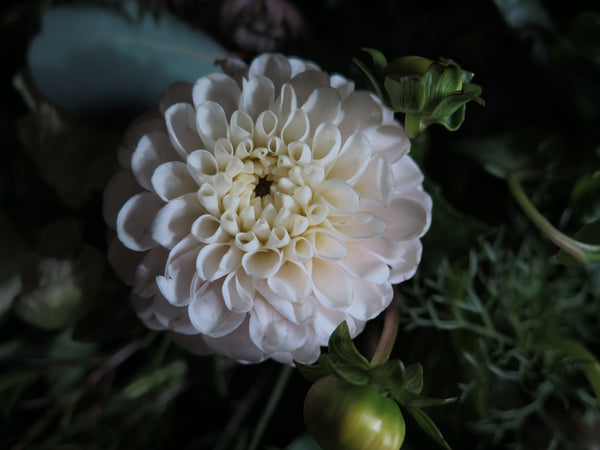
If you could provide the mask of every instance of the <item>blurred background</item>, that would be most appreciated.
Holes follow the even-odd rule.
[[[453,449],[600,449],[600,370],[597,362],[600,351],[600,266],[557,258],[558,248],[543,235],[518,205],[506,179],[517,169],[536,169],[521,187],[538,210],[558,229],[585,242],[600,244],[600,37],[599,7],[584,1],[504,0],[407,1],[401,0],[138,0],[90,1],[27,0],[3,2],[0,8],[1,68],[0,93],[0,401],[0,447],[8,449],[307,449],[319,449],[306,433],[302,420],[302,403],[310,384],[295,371],[286,380],[276,362],[244,366],[218,356],[196,357],[175,346],[168,334],[146,330],[129,305],[128,291],[106,262],[108,232],[102,217],[102,191],[117,167],[116,150],[129,121],[157,104],[160,93],[174,81],[191,81],[217,70],[214,60],[230,54],[248,60],[260,52],[278,52],[313,60],[325,70],[353,78],[358,88],[373,89],[352,58],[369,61],[363,47],[377,48],[389,58],[407,55],[451,58],[476,75],[473,81],[483,87],[484,107],[469,103],[463,127],[452,134],[437,124],[413,141],[412,154],[425,172],[425,187],[434,199],[433,224],[424,241],[423,261],[416,277],[396,288],[403,322],[393,355],[408,364],[423,363],[426,396],[460,397],[454,404],[428,410]],[[363,353],[372,354],[383,322],[375,318],[355,341]],[[438,448],[407,418],[406,449]],[[284,389],[268,411],[274,384]]]

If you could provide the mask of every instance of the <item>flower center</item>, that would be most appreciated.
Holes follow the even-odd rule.
[[[270,189],[271,187],[272,181],[268,180],[266,176],[264,177],[260,177],[258,182],[255,188],[254,189],[255,195],[260,197],[264,197],[270,193]]]

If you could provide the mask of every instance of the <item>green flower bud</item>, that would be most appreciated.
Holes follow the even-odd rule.
[[[325,450],[398,450],[404,441],[405,433],[405,423],[398,404],[388,397],[383,396],[372,387],[352,385],[333,375],[329,375],[316,381],[308,392],[304,405],[304,420],[308,430],[319,445]]]

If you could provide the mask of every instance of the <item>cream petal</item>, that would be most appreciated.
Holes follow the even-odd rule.
[[[352,278],[339,266],[337,262],[321,260],[322,259],[313,259],[312,272],[312,280],[316,297],[323,306],[329,309],[338,310],[344,310],[352,304],[353,298],[353,285]]]
[[[220,216],[221,212],[221,208],[215,187],[208,183],[206,183],[201,185],[196,194],[199,204],[203,207],[205,211],[216,216]]]
[[[317,70],[301,72],[290,80],[290,84],[294,89],[297,99],[299,105],[303,105],[312,93],[319,88],[329,86],[329,75],[323,71]]]
[[[176,306],[186,306],[191,300],[191,284],[196,272],[195,262],[202,244],[192,238],[185,238],[170,252],[167,262],[164,275],[160,275],[156,277],[156,282],[159,289],[163,296],[172,304]]]
[[[197,217],[206,213],[197,199],[196,193],[191,193],[183,195],[168,203],[157,213],[152,224],[152,238],[157,242],[167,248],[172,248],[181,240],[190,234],[192,226]]]
[[[167,133],[163,115],[156,109],[147,112],[136,118],[126,130],[121,144],[118,149],[117,154],[118,161],[121,167],[131,169],[131,157],[141,138],[145,135],[154,132],[158,132]]]
[[[117,216],[119,211],[128,199],[142,191],[142,189],[135,179],[131,170],[123,169],[116,174],[107,184],[104,191],[103,202],[103,217],[106,223],[113,229],[116,227]]]
[[[254,121],[263,111],[268,110],[274,99],[274,95],[275,89],[273,83],[270,79],[263,76],[256,76],[243,81],[243,88],[239,104],[239,109],[249,114]]]
[[[227,209],[220,217],[220,223],[223,230],[231,236],[235,236],[236,234],[240,232],[238,215],[231,209]]]
[[[301,348],[291,353],[291,357],[292,361],[288,361],[283,359],[276,359],[275,356],[272,358],[277,360],[282,363],[292,364],[294,360],[295,361],[308,365],[312,364],[316,362],[320,356],[321,352],[320,346],[316,336],[314,333],[309,333],[308,337],[305,344]],[[287,354],[284,356],[288,356]]]
[[[340,112],[341,106],[341,98],[339,93],[336,89],[327,86],[327,87],[318,88],[312,93],[310,95],[307,101],[302,105],[302,109],[306,112],[310,120],[311,130],[315,130],[320,124],[328,122],[334,122]]]
[[[322,123],[317,127],[312,143],[312,157],[313,161],[323,166],[326,166],[332,162],[337,156],[341,147],[341,135],[337,127],[330,123]]]
[[[364,91],[355,91],[348,96],[342,104],[342,109],[340,114],[341,120],[338,126],[341,132],[343,137],[347,137],[358,131],[360,131],[371,126],[381,124],[382,120],[382,106],[372,98],[368,92]]]
[[[364,247],[369,251],[388,264],[403,258],[409,247],[409,244],[414,241],[402,242],[395,241],[385,236],[379,236],[374,238],[363,241]]]
[[[348,138],[331,168],[327,173],[328,178],[338,178],[351,183],[363,173],[367,166],[371,158],[371,145],[368,139],[361,133],[355,133]]]
[[[233,142],[234,146],[241,141],[245,139],[252,138],[254,133],[254,123],[251,117],[246,113],[237,109],[231,116],[230,125],[230,137]]]
[[[282,248],[288,245],[291,239],[287,229],[281,226],[277,226],[272,228],[266,243],[266,246],[273,248]]]
[[[419,188],[424,180],[424,177],[420,169],[410,156],[405,156],[396,163],[392,165],[392,171],[394,178],[394,186],[395,192],[400,193]]]
[[[310,163],[305,165],[302,169],[302,175],[305,181],[314,191],[320,186],[323,181],[325,177],[325,171],[323,167],[319,164],[315,163]]]
[[[194,327],[200,332],[210,337],[217,338],[230,334],[233,331],[244,321],[246,314],[233,312],[227,309],[224,304],[222,297],[222,283],[218,282],[207,282],[202,285],[198,291],[194,293],[193,298],[188,308],[189,318]]]
[[[304,165],[311,161],[312,157],[311,153],[311,149],[305,142],[296,141],[292,142],[288,145],[288,155],[292,164],[297,165]]]
[[[283,83],[287,81],[291,78],[291,65],[287,58],[279,54],[262,54],[255,58],[251,63],[248,72],[248,77],[251,78],[257,76],[264,76],[273,81],[276,90],[279,91]]]
[[[359,206],[359,195],[356,190],[344,181],[337,179],[328,179],[319,186],[315,193],[315,197],[318,201],[326,204],[331,209],[338,212],[352,213],[358,210]]]
[[[357,278],[378,284],[382,284],[388,281],[390,273],[390,269],[387,264],[368,250],[364,243],[352,242],[346,242],[347,252],[346,257],[338,263],[348,272]],[[355,289],[358,284],[359,283],[355,283]],[[355,290],[355,299],[357,298]]]
[[[267,248],[262,248],[250,253],[245,254],[242,260],[242,266],[248,275],[253,278],[268,278],[278,271],[282,262],[282,254],[279,250]]]
[[[151,179],[153,189],[162,200],[167,202],[185,194],[198,190],[198,185],[191,176],[185,163],[178,161],[162,163],[154,172]]]
[[[306,217],[308,220],[310,226],[315,226],[319,225],[324,222],[327,218],[329,213],[329,209],[326,205],[319,203],[312,203],[306,210]]]
[[[403,192],[397,195],[396,194],[396,198],[402,198],[409,199],[416,202],[421,205],[426,212],[428,216],[428,221],[424,231],[425,232],[428,228],[430,224],[431,216],[432,204],[432,200],[429,194],[424,191],[419,186],[418,188],[408,191]]]
[[[157,287],[155,281],[155,277],[160,274],[164,273],[165,267],[169,252],[168,250],[160,246],[158,246],[150,250],[139,263],[136,269],[133,285],[133,292],[142,297],[150,297],[156,295]]]
[[[199,241],[207,244],[218,243],[226,243],[231,237],[221,228],[221,223],[219,219],[209,214],[203,214],[198,217],[191,226],[191,232]]]
[[[176,103],[168,108],[165,112],[165,118],[170,140],[173,146],[177,151],[181,158],[186,158],[188,154],[195,150],[204,148],[203,142],[198,133],[196,123],[196,113],[192,105],[188,103]]]
[[[199,186],[207,182],[208,178],[215,176],[218,172],[217,162],[215,156],[210,152],[206,150],[196,150],[189,155],[187,159],[187,166],[189,173]]]
[[[159,110],[164,114],[169,107],[177,103],[192,103],[192,94],[193,84],[188,82],[179,81],[174,83],[166,89],[159,99]]]
[[[261,247],[261,243],[253,232],[241,232],[236,235],[234,241],[234,245],[239,249],[245,252],[251,253],[257,250]]]
[[[259,280],[256,284],[257,291],[261,294],[268,303],[271,306],[280,314],[292,323],[299,325],[305,325],[314,320],[318,307],[318,303],[314,297],[305,297],[302,301],[292,302],[286,298],[281,296],[270,288],[264,280]]]
[[[231,246],[229,244],[221,243],[216,243],[214,244],[210,244],[201,249],[197,256],[196,263],[196,267],[199,277],[204,280],[211,281],[219,279],[228,273],[227,271],[222,268],[221,264],[227,253],[231,250]]]
[[[248,312],[252,309],[254,302],[254,288],[252,285],[252,280],[247,276],[243,270],[239,269],[236,271],[228,274],[224,281],[222,291],[224,302],[227,308],[232,311],[240,313]]]
[[[291,113],[281,131],[281,137],[284,143],[289,144],[295,141],[301,141],[307,138],[310,131],[310,126],[308,117],[305,112],[300,109],[297,109]]]
[[[222,68],[223,72],[234,79],[241,87],[241,82],[242,78],[247,77],[248,73],[248,65],[241,59],[237,57],[231,56],[227,56],[223,58],[216,61],[216,64]]]
[[[363,173],[353,185],[354,188],[360,192],[361,199],[372,199],[384,205],[388,205],[391,201],[394,194],[392,169],[388,161],[382,157],[375,157],[369,163]]]
[[[260,298],[255,300],[255,308],[250,312],[249,332],[253,343],[267,353],[280,352],[291,352],[303,346],[307,338],[308,332],[307,328],[293,323],[283,317],[271,306],[266,302]]]
[[[138,143],[131,157],[131,165],[134,176],[140,185],[147,190],[152,190],[151,177],[157,167],[165,162],[177,160],[181,160],[171,143],[167,134],[162,132],[152,132],[143,136]]]
[[[422,252],[422,245],[420,240],[414,240],[408,244],[408,247],[401,260],[390,263],[391,268],[390,281],[392,283],[400,283],[409,279],[414,275],[421,258]]]
[[[394,163],[404,156],[409,152],[411,143],[403,128],[398,124],[386,125],[373,126],[362,130],[362,132],[371,142],[374,155],[385,157],[390,163]]]
[[[297,262],[301,262],[306,261],[312,258],[314,254],[314,249],[311,242],[307,238],[303,236],[299,236],[292,239],[289,244],[285,247],[284,251],[286,259]]]
[[[312,287],[308,275],[303,266],[290,261],[286,261],[281,266],[277,272],[267,280],[267,284],[271,290],[286,300],[292,302],[297,302],[306,298],[309,294]]]
[[[266,147],[268,142],[274,135],[277,131],[279,122],[278,117],[273,111],[268,110],[261,112],[257,119],[254,130],[255,141],[257,145]]]
[[[364,327],[364,323],[355,319],[344,312],[327,309],[320,305],[315,319],[313,323],[313,327],[318,340],[322,346],[327,346],[328,341],[330,336],[340,323],[346,322],[351,336],[354,337],[360,333]]]
[[[335,216],[330,217],[330,223],[338,232],[347,237],[353,239],[364,239],[382,235],[385,231],[385,221],[377,216],[369,214],[356,213],[354,214]]]
[[[198,330],[194,327],[189,318],[187,307],[177,306],[170,304],[159,291],[152,299],[152,309],[158,322],[166,328],[178,333],[189,335],[194,335],[198,334]]]
[[[238,83],[231,77],[226,74],[214,73],[199,79],[193,87],[192,94],[194,105],[197,107],[207,101],[217,103],[221,105],[227,118],[231,117],[231,114],[237,109],[241,93]]]
[[[330,78],[330,85],[338,91],[340,95],[342,100],[344,100],[354,91],[355,87],[354,82],[350,81],[344,77],[338,74],[333,74]]]
[[[221,138],[229,138],[229,131],[227,119],[223,108],[217,103],[211,101],[207,101],[197,106],[196,113],[196,125],[201,139],[204,144],[204,148],[212,151],[217,140]]]
[[[327,230],[322,229],[320,230],[311,230],[308,235],[314,249],[315,255],[321,258],[329,260],[339,260],[345,257],[347,252],[346,246],[342,239],[341,239],[333,233]]]
[[[147,252],[134,251],[124,246],[118,238],[114,238],[109,245],[107,256],[111,266],[119,278],[125,283],[131,286],[134,282],[136,268]]]
[[[278,117],[287,117],[290,113],[298,108],[298,103],[296,94],[294,88],[290,84],[286,83],[281,88],[279,96],[276,100],[272,108],[273,113]]]
[[[381,284],[361,280],[354,283],[355,293],[355,298],[350,308],[348,308],[347,313],[360,320],[371,320],[385,310],[392,301],[394,294],[392,284],[388,282]]]
[[[132,250],[141,251],[147,250],[158,245],[152,235],[152,224],[163,203],[155,194],[148,192],[143,192],[132,197],[123,205],[117,217],[116,228],[119,238],[124,245]]]
[[[375,213],[384,219],[386,223],[385,237],[386,236],[396,241],[404,242],[419,238],[425,231],[429,223],[429,215],[422,205],[415,201],[407,198],[396,198],[385,208],[378,209]]]
[[[217,162],[217,166],[219,170],[225,170],[229,163],[233,160],[237,160],[234,155],[235,155],[235,148],[229,140],[224,138],[221,138],[216,141],[213,151],[215,158]]]
[[[130,295],[130,302],[135,312],[144,324],[147,327],[152,330],[160,331],[168,329],[168,324],[165,324],[166,320],[154,309],[153,297],[141,297],[133,293]]]

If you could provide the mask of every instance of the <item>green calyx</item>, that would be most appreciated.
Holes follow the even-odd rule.
[[[407,56],[396,58],[388,63],[384,55],[376,49],[363,48],[371,56],[373,63],[373,71],[355,57],[354,61],[368,77],[384,104],[393,111],[405,114],[405,127],[409,138],[415,138],[432,124],[440,124],[450,131],[456,131],[464,122],[466,105],[471,100],[483,106],[485,102],[481,97],[481,87],[471,82],[474,74],[461,68],[457,63],[450,59],[440,58],[436,61],[418,56]]]
[[[322,354],[318,361],[315,365],[310,366],[295,362],[296,366],[302,375],[310,381],[315,382],[324,378],[333,376],[345,385],[364,388],[378,393],[379,397],[395,402],[409,413],[426,434],[444,448],[450,448],[435,424],[421,408],[438,405],[443,405],[453,402],[456,398],[439,399],[422,396],[421,392],[423,387],[423,372],[420,364],[414,364],[407,367],[399,360],[389,360],[376,364],[371,364],[356,348],[350,335],[347,324],[343,322],[338,326],[329,339],[328,348],[328,354]]]

